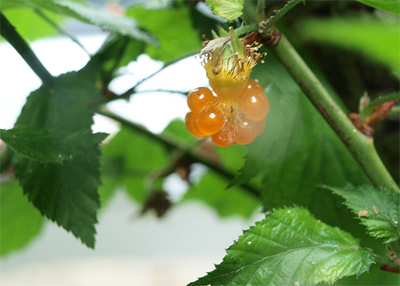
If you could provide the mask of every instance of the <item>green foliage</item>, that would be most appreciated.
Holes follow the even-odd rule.
[[[384,64],[393,70],[398,71],[400,67],[400,56],[398,52],[400,48],[400,39],[399,20],[387,21],[379,20],[372,17],[364,17],[360,18],[340,18],[318,19],[309,19],[299,24],[298,29],[304,39],[338,46],[362,52],[366,56]]]
[[[179,4],[178,7],[163,9],[149,9],[139,6],[134,6],[127,10],[127,15],[132,17],[137,20],[142,27],[144,27],[157,37],[160,43],[159,47],[150,46],[146,46],[145,52],[154,59],[164,61],[164,62],[173,60],[180,56],[190,53],[193,53],[199,49],[201,41],[197,31],[192,26],[189,9],[185,6]],[[174,22],[170,20],[174,18]]]
[[[17,29],[20,34],[26,39],[32,41],[36,39],[48,36],[55,35],[58,31],[53,27],[45,20],[33,10],[31,8],[23,7],[20,8],[10,9],[6,9],[3,13],[7,18]],[[43,13],[50,19],[54,22],[60,25],[63,21],[66,18],[47,11]],[[32,23],[36,23],[33,27]],[[3,6],[3,0],[2,3]]]
[[[202,202],[213,209],[222,217],[239,216],[243,218],[249,218],[259,206],[259,200],[254,196],[248,193],[241,188],[235,187],[227,189],[228,181],[222,177],[208,170],[205,175],[200,178],[197,178],[193,184],[185,194],[181,201],[184,202],[193,200]],[[222,166],[229,170],[236,170],[243,166],[244,161],[243,157],[245,153],[245,148],[240,145],[236,145],[229,148],[211,147],[213,158]],[[183,143],[189,144],[193,144],[193,138],[186,129],[182,120],[173,120],[166,128],[163,132],[164,135],[172,136]]]
[[[183,121],[178,119],[175,119],[169,123],[167,127],[163,130],[162,134],[166,136],[169,136],[185,144],[190,144],[196,141],[193,137],[187,130]]]
[[[336,194],[341,196],[346,199],[345,203],[361,221],[364,224],[371,235],[379,239],[383,239],[384,243],[389,243],[398,240],[400,237],[400,229],[399,225],[400,217],[400,194],[395,191],[382,188],[378,188],[368,185],[356,187],[349,184],[342,188],[325,187],[331,190]]]
[[[243,13],[244,0],[207,0],[206,2],[209,7],[210,7],[214,14],[226,20],[231,22],[240,17]]]
[[[84,69],[98,76],[98,83],[102,85],[100,89],[104,91],[108,89],[108,85],[117,74],[119,68],[127,65],[132,61],[136,60],[139,55],[143,53],[146,46],[145,42],[125,36],[123,36],[116,34],[110,34],[101,47],[93,57],[90,60]]]
[[[21,6],[25,6],[33,8],[42,8],[63,15],[75,18],[83,22],[99,26],[103,29],[116,32],[122,35],[126,35],[150,44],[157,44],[154,38],[140,28],[133,19],[113,14],[101,8],[82,1],[72,1],[54,0],[50,1],[34,0],[23,0],[17,5]],[[11,5],[12,8],[15,5]]]
[[[165,148],[160,144],[156,143],[147,137],[133,130],[122,128],[115,136],[105,147],[103,151],[104,163],[103,173],[110,178],[114,178],[116,182],[114,186],[123,186],[129,196],[135,201],[142,203],[146,199],[147,195],[146,183],[150,174],[166,166],[167,161]]]
[[[0,129],[0,138],[17,154],[29,159],[38,161],[42,163],[60,163],[66,160],[73,160],[74,158],[85,154],[89,148],[93,147],[93,142],[100,142],[106,138],[107,134],[98,133],[93,135],[90,131],[80,131],[75,133],[71,133],[59,131],[48,131],[44,129],[38,129],[27,127],[18,127],[7,130]]]
[[[2,183],[0,189],[0,222],[1,226],[0,237],[0,255],[2,256],[23,248],[27,246],[34,238],[38,236],[43,226],[44,219],[38,210],[31,204],[23,193],[21,188],[16,180],[11,181],[6,183]]]
[[[343,144],[315,108],[306,98],[298,86],[290,76],[270,53],[266,59],[266,63],[257,67],[253,72],[254,78],[258,78],[265,88],[266,94],[270,102],[271,109],[266,119],[267,127],[264,133],[252,144],[248,148],[245,165],[234,182],[240,184],[256,176],[262,176],[262,186],[261,190],[264,207],[268,209],[294,204],[305,206],[317,217],[333,225],[341,226],[348,221],[344,219],[347,214],[338,205],[338,199],[320,191],[316,186],[319,182],[335,186],[343,186],[347,181],[356,184],[369,182],[357,163],[347,150]]]
[[[99,207],[97,188],[101,183],[99,169],[100,165],[99,160],[100,152],[97,147],[104,136],[88,135],[81,139],[87,141],[81,143],[85,148],[86,152],[72,158],[68,157],[59,164],[49,164],[27,159],[19,155],[13,155],[13,161],[18,179],[30,201],[39,209],[41,213],[78,237],[88,246],[94,248],[95,236],[96,211]],[[35,91],[30,95],[19,117],[15,126],[19,128],[43,128],[52,132],[69,132],[73,137],[79,132],[90,133],[93,113],[88,107],[89,103],[99,97],[97,90],[91,82],[82,74],[74,72],[62,75],[56,79],[52,91],[42,88]],[[67,149],[64,144],[57,146],[54,143],[52,151],[72,149],[70,145]]]
[[[251,195],[236,187],[226,189],[227,183],[225,180],[215,174],[209,172],[202,177],[199,183],[190,188],[184,196],[182,201],[193,200],[199,200],[211,207],[222,217],[234,216],[237,215],[246,218],[250,218],[253,213],[259,207],[259,203],[258,199]]]
[[[400,4],[398,1],[386,0],[357,0],[357,1],[369,6],[373,7],[377,9],[380,9],[384,11],[389,12],[396,15],[400,16]]]
[[[341,278],[353,275],[359,275],[368,270],[374,258],[371,250],[359,247],[357,240],[347,233],[318,221],[306,209],[290,208],[275,211],[264,219],[243,233],[235,243],[227,249],[227,254],[221,264],[217,265],[215,270],[211,272],[206,276],[188,285],[223,285],[227,286],[238,285],[293,285],[316,284],[322,282],[332,283]]]

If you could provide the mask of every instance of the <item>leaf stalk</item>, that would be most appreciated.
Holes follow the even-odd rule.
[[[4,37],[14,48],[20,55],[30,67],[38,76],[42,81],[45,86],[49,87],[53,87],[53,76],[50,74],[37,57],[31,48],[16,30],[15,28],[8,20],[0,10],[0,35]]]
[[[176,150],[181,154],[185,155],[191,161],[200,163],[206,166],[229,180],[233,180],[236,176],[235,173],[230,171],[199,155],[195,152],[187,147],[161,134],[156,134],[151,132],[143,126],[136,124],[114,113],[109,110],[103,105],[95,110],[96,113],[103,115],[112,119],[116,120],[125,126],[134,130],[144,135],[153,140],[157,141],[161,143],[168,149]],[[241,185],[245,190],[257,198],[260,198],[260,194],[258,189],[251,185],[246,183]]]

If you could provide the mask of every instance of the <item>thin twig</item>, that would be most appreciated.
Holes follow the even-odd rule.
[[[44,86],[49,87],[53,87],[53,78],[34,53],[30,47],[24,40],[16,30],[15,28],[8,20],[0,11],[0,35],[4,37],[14,48],[31,68],[38,76],[42,81]]]
[[[199,155],[195,152],[183,145],[170,138],[165,136],[161,134],[155,134],[151,132],[144,127],[140,125],[134,123],[114,113],[109,110],[103,105],[95,110],[96,113],[103,115],[112,119],[116,120],[125,126],[134,130],[146,136],[151,139],[161,143],[168,149],[178,150],[181,154],[185,154],[189,160],[200,163],[206,166],[229,180],[233,180],[236,176],[235,173],[230,171]],[[240,186],[255,197],[260,198],[260,194],[258,189],[251,185],[247,183]]]
[[[190,56],[192,56],[198,53],[198,51],[194,52],[190,52],[183,55],[165,64],[163,67],[147,77],[141,80],[132,87],[126,91],[122,94],[116,97],[109,98],[106,102],[109,102],[118,99],[129,99],[132,94],[137,92],[135,90],[140,84],[149,79],[153,77],[163,71],[168,67]],[[148,91],[144,91],[142,92],[146,92]]]

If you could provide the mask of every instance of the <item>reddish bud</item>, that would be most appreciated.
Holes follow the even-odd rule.
[[[395,105],[395,101],[390,101],[380,105],[376,108],[374,110],[371,114],[365,121],[365,123],[371,126],[376,125],[385,119],[391,111],[392,107]]]
[[[358,113],[349,113],[347,116],[352,122],[356,128],[358,130],[366,135],[366,136],[370,137],[374,134],[374,130],[373,127],[369,126],[365,121],[361,120]]]

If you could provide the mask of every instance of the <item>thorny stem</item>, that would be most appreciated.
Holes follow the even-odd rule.
[[[335,102],[321,83],[292,46],[283,34],[279,44],[272,48],[273,51],[307,96],[331,126],[361,166],[366,174],[374,185],[378,187],[383,187],[399,191],[398,187],[379,157],[374,147],[373,140],[367,137],[356,129],[346,115]]]
[[[287,2],[285,6],[284,6],[273,15],[269,17],[269,18],[265,20],[260,22],[259,18],[262,17],[257,13],[257,16],[253,16],[251,19],[253,20],[253,24],[248,24],[244,26],[240,27],[235,30],[236,35],[241,36],[248,33],[257,31],[264,37],[268,37],[271,29],[276,23],[279,19],[298,4],[304,0],[292,0]],[[257,8],[258,13],[259,6],[261,5],[260,2],[264,3],[265,1],[259,0]],[[255,6],[251,8],[255,11]],[[251,1],[248,1],[249,5],[251,4]]]
[[[360,119],[363,120],[367,118],[375,108],[384,103],[387,102],[394,100],[396,100],[400,98],[400,93],[397,93],[387,96],[380,97],[368,103],[361,112],[360,115]]]
[[[4,37],[14,48],[31,68],[39,77],[42,81],[44,86],[51,87],[53,84],[53,78],[52,76],[43,65],[36,56],[28,44],[24,40],[4,15],[0,11],[0,35]]]
[[[116,120],[125,126],[134,130],[146,136],[151,139],[159,142],[163,144],[166,148],[176,150],[181,154],[183,154],[190,160],[194,162],[200,163],[206,166],[229,180],[233,180],[235,178],[236,174],[218,165],[211,161],[206,159],[198,154],[192,150],[170,138],[159,134],[155,134],[151,132],[144,127],[134,123],[114,113],[109,110],[103,105],[95,110],[96,113],[103,115],[112,119]],[[258,189],[253,186],[246,183],[241,186],[248,192],[258,198],[260,198],[260,194]]]
[[[277,11],[275,15],[273,15],[267,19],[264,23],[260,23],[260,27],[262,27],[263,31],[264,31],[263,36],[269,36],[269,32],[271,28],[275,25],[278,20],[294,7],[301,2],[304,2],[304,0],[289,0],[282,8]]]

